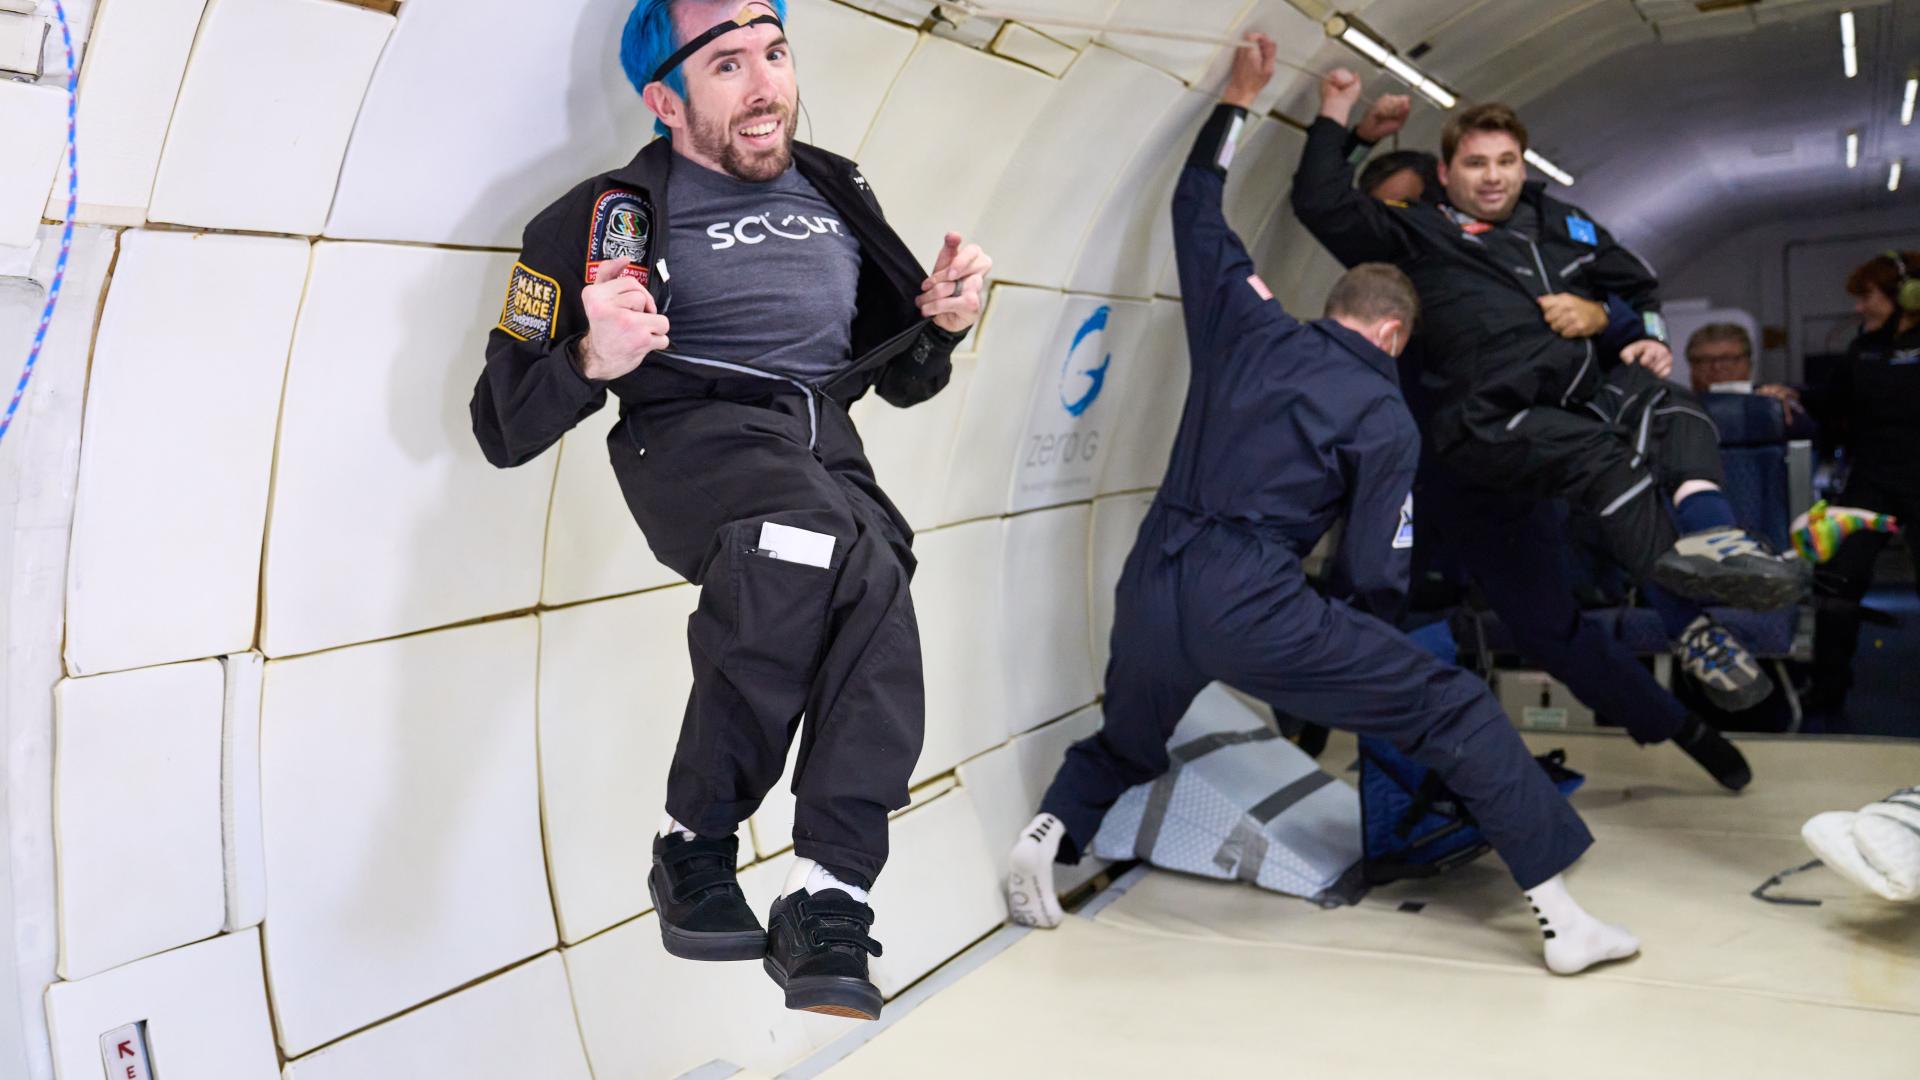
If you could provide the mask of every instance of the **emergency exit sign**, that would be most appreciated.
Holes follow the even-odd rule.
[[[154,1080],[146,1045],[144,1022],[134,1022],[103,1035],[100,1043],[107,1080]]]

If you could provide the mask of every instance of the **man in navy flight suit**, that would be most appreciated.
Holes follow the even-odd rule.
[[[1051,879],[1053,862],[1076,862],[1121,793],[1168,770],[1166,741],[1196,695],[1211,681],[1222,680],[1283,710],[1388,739],[1414,759],[1433,768],[1470,809],[1540,915],[1548,968],[1564,975],[1638,952],[1637,938],[1586,913],[1568,894],[1560,876],[1592,844],[1591,834],[1534,760],[1482,681],[1438,661],[1388,624],[1404,601],[1412,543],[1410,490],[1419,454],[1419,435],[1398,388],[1394,357],[1405,345],[1419,305],[1406,275],[1382,263],[1353,268],[1333,287],[1325,318],[1302,324],[1275,302],[1221,211],[1226,169],[1250,103],[1274,72],[1274,43],[1258,33],[1237,57],[1226,94],[1203,129],[1179,181],[1172,209],[1192,370],[1185,412],[1163,485],[1139,533],[1119,583],[1102,731],[1074,746],[1012,854],[1007,896],[1015,922],[1054,926],[1062,917]],[[1300,560],[1340,516],[1348,522],[1339,551],[1347,599],[1323,598],[1309,586]]]

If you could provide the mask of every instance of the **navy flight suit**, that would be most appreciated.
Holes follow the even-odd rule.
[[[1222,104],[1209,119],[1180,178],[1173,206],[1176,249],[1192,369],[1185,411],[1164,482],[1129,555],[1119,584],[1102,731],[1072,747],[1041,805],[1067,826],[1060,860],[1076,862],[1121,793],[1168,771],[1167,740],[1195,696],[1212,680],[1228,683],[1292,715],[1323,718],[1330,726],[1383,738],[1433,770],[1469,807],[1523,889],[1538,886],[1573,863],[1593,841],[1588,830],[1536,763],[1484,684],[1459,668],[1443,665],[1384,621],[1403,604],[1411,556],[1410,490],[1419,454],[1419,435],[1398,388],[1393,358],[1331,319],[1300,323],[1256,285],[1252,261],[1221,213],[1224,161],[1247,112]],[[1340,554],[1351,600],[1324,598],[1309,586],[1300,560],[1338,518],[1348,519]]]

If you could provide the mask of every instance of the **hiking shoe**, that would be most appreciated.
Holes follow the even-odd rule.
[[[776,900],[769,913],[766,955],[762,964],[768,974],[784,991],[786,1008],[863,1020],[878,1019],[883,998],[868,976],[868,956],[880,957],[883,947],[867,934],[873,922],[873,909],[835,888],[813,894],[803,889]]]
[[[1742,529],[1729,527],[1692,534],[1681,538],[1656,562],[1652,576],[1658,584],[1688,599],[1759,611],[1777,610],[1798,602],[1807,592],[1812,578],[1809,566],[1795,555],[1778,555]]]
[[[1773,683],[1741,642],[1724,626],[1704,614],[1695,619],[1683,633],[1675,648],[1675,653],[1684,671],[1698,683],[1715,706],[1725,712],[1738,712],[1757,706],[1772,693]]]
[[[653,841],[653,865],[648,878],[648,889],[657,913],[664,947],[671,955],[692,960],[725,961],[758,959],[765,955],[767,936],[745,898],[736,878],[738,836],[711,839],[675,832]]]

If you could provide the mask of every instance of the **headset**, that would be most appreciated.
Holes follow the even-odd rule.
[[[1893,263],[1899,276],[1894,292],[1894,298],[1898,307],[1905,313],[1920,313],[1920,280],[1909,273],[1905,260],[1898,251],[1889,250],[1885,254]]]

